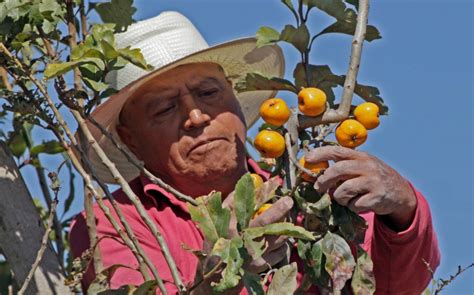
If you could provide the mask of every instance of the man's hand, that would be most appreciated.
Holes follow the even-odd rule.
[[[388,225],[398,231],[404,230],[411,224],[416,208],[416,196],[407,181],[392,168],[377,158],[364,152],[337,146],[325,146],[311,151],[305,155],[305,160],[309,162],[334,161],[335,163],[325,170],[315,183],[314,188],[322,193],[329,191],[336,202],[356,212],[372,211],[379,215],[384,215],[388,220]]]
[[[249,262],[244,266],[247,270],[258,273],[263,271],[283,260],[287,256],[288,246],[286,242],[287,238],[280,236],[265,236],[267,247],[263,255],[257,259]],[[271,207],[254,219],[250,221],[249,227],[259,227],[278,222],[282,222],[288,214],[293,205],[293,200],[289,197],[283,197],[273,204]],[[237,235],[237,220],[233,211],[233,192],[223,201],[223,206],[231,209],[231,216],[229,232],[229,236],[232,237]]]

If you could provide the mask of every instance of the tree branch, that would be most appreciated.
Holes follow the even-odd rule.
[[[77,157],[72,151],[69,144],[61,133],[55,132],[56,135],[63,145],[74,166],[85,181],[87,187],[95,196],[99,206],[109,221],[127,245],[137,257],[144,279],[148,276],[147,272],[142,271],[147,269],[143,265],[144,261],[156,275],[156,279],[159,287],[163,294],[167,293],[162,280],[158,275],[154,266],[141,248],[139,244],[136,249],[123,234],[122,230],[112,216],[108,207],[103,202],[101,197],[94,188],[92,184],[91,176],[85,171]],[[48,93],[41,83],[33,76],[25,71],[22,65],[9,51],[4,45],[4,44],[0,42],[0,52],[4,53],[6,57],[16,64],[35,85],[45,98],[49,106],[53,111],[59,124],[66,133],[71,141],[79,152],[83,155],[83,159],[87,161],[87,157],[78,144],[76,139],[72,134],[64,119],[57,109]],[[117,214],[123,223],[127,233],[129,236],[134,237],[133,232],[126,230],[131,229],[119,209]],[[98,183],[101,184],[100,180]]]
[[[299,128],[302,129],[322,124],[333,123],[339,122],[347,118],[349,114],[357,75],[359,69],[363,44],[365,37],[367,24],[369,4],[367,0],[359,0],[359,12],[357,18],[357,23],[353,39],[349,66],[344,84],[344,88],[340,105],[336,110],[332,109],[329,109],[320,116],[314,117],[308,117],[303,115],[299,115]]]
[[[38,252],[35,260],[27,276],[18,293],[19,295],[23,295],[28,287],[29,284],[43,256],[47,246],[48,246],[48,242],[49,234],[51,231],[52,226],[55,215],[58,202],[57,195],[57,191],[55,197],[54,201],[50,204],[50,210],[47,222],[45,234],[44,232],[42,239],[41,246]]]
[[[0,76],[2,77],[2,81],[5,86],[5,87],[8,91],[12,91],[13,89],[11,83],[9,82],[7,73],[6,69],[2,66],[0,66]]]
[[[70,110],[78,123],[87,140],[94,151],[102,162],[109,170],[113,176],[117,184],[121,186],[123,191],[135,206],[140,216],[152,232],[160,246],[161,250],[170,269],[174,281],[180,293],[185,292],[186,288],[182,281],[173,258],[165,241],[154,222],[153,222],[140,201],[127,182],[120,173],[113,162],[110,161],[110,160],[91,133],[85,121],[81,115],[77,110]]]

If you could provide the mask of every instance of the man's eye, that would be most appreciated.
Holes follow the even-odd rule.
[[[175,107],[175,105],[171,105],[167,107],[163,109],[162,109],[155,113],[155,116],[158,116],[165,115],[172,111]]]
[[[217,95],[218,91],[218,89],[208,89],[210,90],[201,91],[199,94],[200,97],[207,98],[211,98]]]

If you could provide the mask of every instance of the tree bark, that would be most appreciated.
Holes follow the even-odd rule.
[[[0,247],[12,269],[15,281],[21,286],[28,274],[35,259],[37,251],[40,249],[42,236],[45,231],[39,215],[23,179],[13,158],[5,143],[0,140]],[[64,277],[57,257],[50,244],[46,250],[42,259],[27,290],[26,294],[71,294],[69,288],[64,285]]]

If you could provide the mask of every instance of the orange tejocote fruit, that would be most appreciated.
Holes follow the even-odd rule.
[[[253,216],[253,220],[254,219],[270,208],[273,205],[268,203],[267,203],[265,204],[264,204],[257,210]]]
[[[262,186],[263,184],[263,180],[261,176],[257,174],[253,173],[250,174],[251,177],[255,188],[258,188]]]
[[[353,113],[355,117],[355,119],[361,123],[366,129],[370,130],[376,128],[379,124],[380,123],[379,116],[379,107],[374,103],[370,102],[366,102],[361,104],[356,107]]]
[[[255,138],[254,143],[255,148],[260,152],[263,157],[268,158],[275,158],[279,157],[284,154],[285,148],[285,141],[282,135],[276,131],[268,130],[261,130]]]
[[[321,171],[323,169],[325,169],[329,167],[329,163],[327,161],[315,163],[310,163],[306,162],[304,156],[300,158],[299,163],[305,168],[313,172],[313,173],[317,173]],[[314,182],[316,179],[312,177],[308,174],[306,173],[302,173],[301,176],[304,180],[310,182]]]
[[[325,93],[320,89],[312,87],[304,88],[298,93],[298,105],[299,109],[304,115],[309,116],[317,116],[321,114],[325,111],[326,107],[327,98]]]
[[[262,104],[260,108],[260,114],[265,122],[272,125],[279,127],[287,122],[291,114],[291,112],[286,103],[283,99],[277,98],[272,98],[265,100]]]
[[[340,144],[345,147],[354,148],[362,144],[366,141],[367,137],[367,130],[361,123],[356,120],[352,119],[346,119],[337,127],[335,132],[336,138],[339,143]]]

